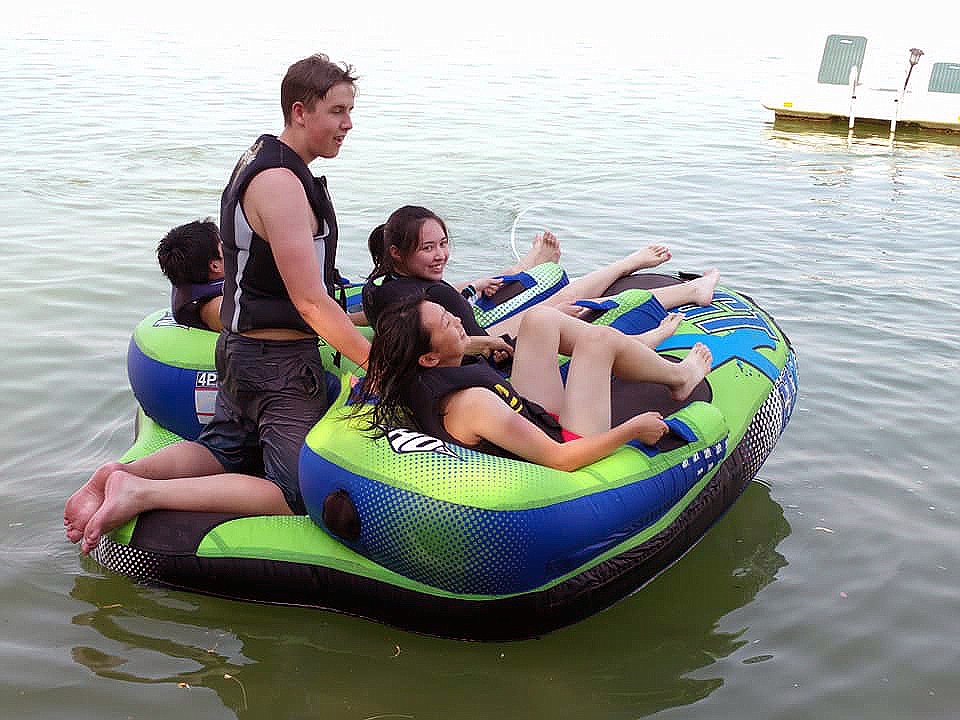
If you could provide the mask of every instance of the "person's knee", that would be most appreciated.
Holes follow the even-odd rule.
[[[599,326],[587,325],[579,334],[573,351],[579,355],[588,355],[595,358],[599,361],[615,355],[622,334],[607,326]]]
[[[531,308],[525,312],[521,321],[521,329],[533,330],[553,329],[559,326],[559,321],[560,311],[553,307],[544,305],[538,305]]]
[[[590,325],[587,337],[591,344],[606,347],[615,345],[623,336],[621,332],[609,326],[601,325]]]

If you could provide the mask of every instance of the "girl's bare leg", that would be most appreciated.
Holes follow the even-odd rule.
[[[574,348],[569,367],[562,406],[559,415],[563,427],[584,437],[599,434],[611,428],[611,376],[614,357],[613,349],[603,341],[603,332],[597,332],[594,339],[589,332],[582,334]]]
[[[660,356],[649,347],[635,339],[610,328],[589,325],[549,307],[534,307],[527,313],[519,332],[511,380],[517,391],[542,405],[548,410],[584,429],[599,427],[603,430],[609,429],[609,380],[611,373],[624,380],[656,382],[667,385],[675,400],[685,399],[710,370],[712,358],[708,349],[699,342],[680,363],[672,362]],[[561,383],[555,356],[556,350],[577,360],[575,385],[571,388],[569,375],[566,390]],[[598,414],[600,406],[606,414],[606,428]],[[571,425],[569,429],[584,435]],[[569,401],[565,395],[573,391]]]
[[[700,277],[690,281],[662,287],[651,290],[651,294],[668,310],[684,305],[691,304],[703,307],[709,305],[713,298],[715,289],[719,281],[719,271],[715,268],[708,270]]]
[[[564,400],[564,386],[560,376],[556,353],[560,342],[560,329],[555,317],[561,314],[557,311],[543,312],[541,308],[534,308],[526,314],[517,337],[510,382],[520,394],[536,402],[552,413],[559,415],[562,409]]]
[[[585,338],[609,344],[614,354],[612,373],[623,380],[657,382],[668,386],[675,399],[683,400],[703,378],[710,369],[711,355],[705,346],[698,344],[681,363],[672,362],[660,356],[645,344],[612,328],[593,326],[562,313],[554,308],[538,306],[527,312],[528,322],[534,322],[533,315],[550,314],[551,320],[536,319],[537,323],[552,323],[559,331],[559,353],[571,355],[578,342]],[[525,323],[518,337],[518,344],[526,331]],[[549,350],[545,347],[540,351],[549,355]]]
[[[540,304],[554,307],[568,305],[576,300],[599,297],[617,280],[638,270],[653,267],[662,263],[670,258],[669,250],[663,245],[651,245],[620,260],[573,281]],[[516,337],[521,321],[527,310],[488,327],[488,333],[495,336],[506,334]],[[675,291],[667,296],[668,301],[677,304],[664,305],[667,309],[693,301],[694,293],[688,289],[682,292]]]
[[[547,230],[537,235],[532,243],[531,248],[518,263],[507,270],[506,274],[513,274],[527,270],[546,262],[558,262],[561,254],[559,240],[551,231]]]
[[[552,305],[584,298],[595,297],[603,294],[605,290],[620,278],[640,270],[655,267],[670,259],[670,252],[664,245],[651,245],[624,258],[574,280],[544,302]]]

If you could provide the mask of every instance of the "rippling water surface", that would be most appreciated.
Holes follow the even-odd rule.
[[[421,38],[415,21],[396,29],[358,18],[340,30],[267,20],[258,35],[197,23],[171,30],[80,9],[69,24],[53,15],[0,35],[0,225],[0,330],[3,336],[0,545],[0,702],[10,717],[265,718],[597,717],[948,718],[959,705],[957,619],[960,608],[960,493],[957,468],[960,271],[960,140],[903,131],[892,149],[880,135],[775,124],[758,103],[766,86],[807,73],[772,43],[760,48],[730,37],[706,47],[668,50],[645,35],[635,42],[611,16],[607,43],[595,21],[583,32],[551,41],[528,17],[529,37],[494,32]],[[319,48],[355,62],[362,76],[353,130],[339,159],[313,166],[328,176],[341,221],[341,269],[356,276],[366,271],[365,234],[400,203],[430,205],[448,219],[455,244],[454,277],[507,259],[514,225],[521,247],[544,226],[561,236],[567,269],[576,275],[654,240],[670,244],[675,269],[721,268],[726,283],[751,295],[775,315],[800,353],[801,395],[792,423],[756,482],[696,548],[643,591],[594,618],[532,642],[467,644],[409,635],[374,623],[313,611],[248,605],[135,585],[80,558],[59,527],[63,501],[96,465],[123,452],[132,439],[133,404],[123,360],[130,331],[143,315],[166,304],[168,288],[155,263],[155,244],[171,225],[218,212],[219,192],[238,155],[259,132],[279,130],[278,85],[287,63]]]

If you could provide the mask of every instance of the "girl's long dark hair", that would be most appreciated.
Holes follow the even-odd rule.
[[[373,280],[384,276],[395,270],[393,258],[389,251],[390,246],[396,246],[402,259],[406,258],[418,249],[421,229],[426,220],[434,220],[440,224],[446,236],[447,232],[445,224],[441,218],[429,209],[419,206],[408,205],[395,210],[384,224],[377,226],[368,237],[368,247],[374,267],[367,280]]]
[[[431,350],[430,335],[423,329],[420,312],[425,298],[421,292],[386,307],[378,318],[370,350],[366,376],[353,392],[353,415],[364,414],[369,423],[367,429],[377,436],[382,435],[385,430],[397,427],[412,427],[419,429],[407,406],[405,393],[414,386],[420,369],[419,357]]]

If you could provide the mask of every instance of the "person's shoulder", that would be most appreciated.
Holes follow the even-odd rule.
[[[367,281],[362,292],[363,302],[379,308],[421,293],[430,300],[445,307],[452,312],[458,307],[458,301],[464,300],[458,291],[444,281],[427,280],[415,277],[395,275],[388,275],[383,278],[381,282]]]
[[[381,293],[381,285],[370,279],[368,279],[365,283],[361,291],[361,299],[364,309],[367,314],[369,319],[373,322],[373,316],[376,311],[376,305]]]
[[[245,213],[252,215],[272,209],[282,216],[301,212],[307,205],[307,199],[303,185],[294,172],[287,168],[273,167],[258,172],[249,182],[243,197],[243,208]]]
[[[419,291],[427,290],[433,283],[429,281],[414,277],[394,275],[387,275],[383,280],[376,290],[381,296],[400,299],[398,298],[409,296]]]
[[[468,419],[479,424],[485,423],[485,416],[499,415],[505,410],[512,415],[513,411],[489,388],[482,386],[471,386],[453,392],[446,398],[445,409],[447,413],[459,415],[463,419]]]
[[[427,299],[442,306],[448,311],[459,317],[464,324],[467,334],[474,336],[487,334],[478,325],[474,316],[473,308],[460,292],[450,284],[443,281],[424,281],[424,294]]]
[[[381,311],[385,307],[395,301],[404,298],[411,290],[404,285],[393,281],[389,276],[380,278],[368,279],[362,288],[361,295],[362,304],[368,320],[374,326]]]
[[[248,192],[253,191],[257,188],[276,188],[285,191],[290,191],[298,187],[303,193],[302,184],[297,176],[291,169],[284,167],[269,167],[260,171],[250,180]]]
[[[460,300],[465,301],[463,295],[454,287],[445,281],[420,280],[421,286],[424,290],[429,298],[441,304],[444,304],[438,298],[448,299],[452,298],[456,300],[459,305]]]

